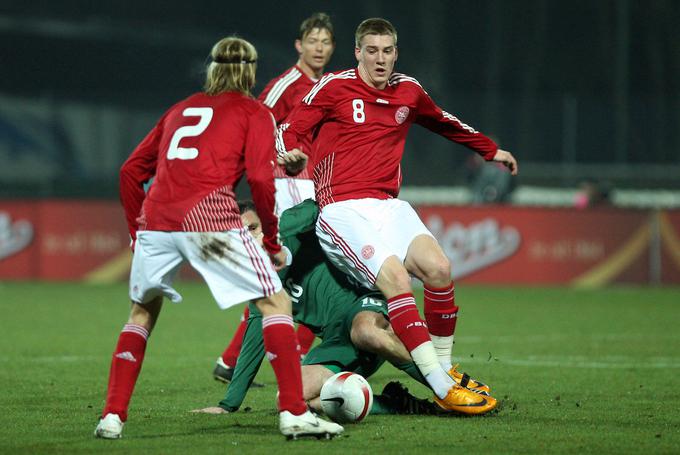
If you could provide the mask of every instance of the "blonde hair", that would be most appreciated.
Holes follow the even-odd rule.
[[[213,47],[210,54],[212,61],[207,67],[204,89],[208,95],[216,95],[226,91],[238,91],[250,96],[250,90],[255,84],[257,52],[254,46],[246,40],[233,36],[221,39]]]
[[[382,18],[370,18],[361,22],[357,28],[355,34],[355,44],[357,48],[361,48],[361,40],[367,35],[391,35],[394,39],[394,44],[396,47],[397,41],[397,32],[395,27],[388,21]]]

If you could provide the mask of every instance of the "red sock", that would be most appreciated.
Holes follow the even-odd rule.
[[[405,293],[387,300],[390,323],[399,339],[403,342],[409,353],[422,344],[431,340],[426,323],[422,320],[419,313],[412,293]]]
[[[225,364],[233,368],[236,364],[237,359],[241,349],[245,332],[247,327],[247,321],[249,317],[249,306],[246,304],[240,323],[228,346],[222,354],[222,359]]]
[[[300,352],[302,355],[306,355],[314,341],[315,337],[314,333],[308,328],[302,324],[299,324],[296,332],[298,343],[300,347]]]
[[[430,287],[426,285],[424,289],[424,311],[429,330],[432,335],[444,337],[448,337],[454,334],[456,325],[458,308],[455,304],[454,295],[454,286],[452,281],[449,286],[442,288],[438,288]]]
[[[127,419],[127,412],[131,396],[143,362],[149,332],[142,326],[131,324],[126,324],[121,333],[112,359],[105,407],[101,417],[111,413],[117,414],[124,423]]]
[[[274,370],[277,380],[279,393],[278,402],[279,411],[288,411],[295,415],[300,415],[307,411],[307,407],[303,399],[299,348],[295,335],[295,331],[292,316],[280,314],[264,317],[262,320],[263,336],[266,354]]]

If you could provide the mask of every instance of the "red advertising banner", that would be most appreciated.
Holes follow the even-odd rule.
[[[123,272],[115,273],[110,278],[121,278],[128,273],[130,259],[128,235],[121,204],[111,201],[26,201],[22,202],[0,202],[0,279],[97,280],[105,272],[118,262]]]
[[[464,283],[527,284],[566,284],[584,287],[595,287],[613,283],[680,284],[680,211],[643,211],[608,208],[585,210],[511,207],[504,206],[461,207],[457,206],[420,206],[417,210],[452,262],[454,279]],[[49,280],[80,280],[94,282],[125,281],[128,276],[131,256],[122,208],[115,201],[0,201],[0,280],[32,279]],[[195,274],[182,273],[182,277],[195,277]]]
[[[673,212],[664,213],[606,208],[588,210],[510,207],[502,206],[464,207],[433,206],[417,208],[421,218],[438,240],[453,264],[453,277],[469,283],[529,284],[570,284],[583,287],[600,286],[612,283],[680,283],[680,261],[673,263],[662,256],[657,261],[655,251],[669,245],[670,234],[662,235],[658,225],[677,235],[680,228],[680,214]],[[670,250],[678,251],[677,245]]]

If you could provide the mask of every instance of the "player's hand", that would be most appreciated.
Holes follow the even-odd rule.
[[[493,161],[503,163],[510,171],[513,176],[518,174],[518,164],[516,160],[513,155],[509,152],[499,149],[493,159]]]
[[[288,253],[285,249],[281,249],[278,253],[274,254],[270,254],[270,257],[275,270],[278,272],[279,271],[286,267]]]
[[[292,175],[296,175],[300,173],[306,167],[308,160],[308,155],[307,155],[299,149],[295,148],[287,153],[280,156],[277,159],[278,164],[283,165],[288,173]]]
[[[196,409],[189,411],[192,413],[198,413],[213,414],[217,415],[218,414],[227,414],[230,412],[220,407],[206,407],[208,408]]]

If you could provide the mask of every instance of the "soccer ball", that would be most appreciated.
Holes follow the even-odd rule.
[[[361,375],[350,372],[340,372],[329,378],[323,385],[320,394],[322,408],[325,414],[334,421],[340,423],[353,423],[358,422],[365,418],[369,413],[373,402],[373,394],[370,385]]]

